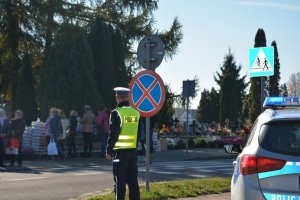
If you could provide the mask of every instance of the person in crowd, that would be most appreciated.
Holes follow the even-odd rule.
[[[61,118],[62,130],[62,134],[58,139],[58,144],[61,150],[65,157],[65,143],[67,132],[68,126],[69,128],[70,123],[69,119],[67,119],[64,111],[63,110],[59,110],[59,115]]]
[[[81,120],[79,116],[77,116],[77,123],[76,130],[76,134],[82,134],[82,129]]]
[[[45,131],[46,141],[46,145],[48,145],[50,143],[51,137],[50,122],[54,115],[56,108],[55,109],[54,107],[50,109],[49,115],[45,123]]]
[[[106,110],[107,110],[102,104],[99,108],[98,116],[97,116],[96,120],[96,124],[97,132],[100,137],[101,147],[101,156],[105,156],[106,155],[106,151],[107,139],[109,131],[109,115],[108,117]]]
[[[2,109],[0,109],[0,167],[7,167],[4,164],[5,149],[5,145],[7,137],[9,136],[11,131],[10,128],[10,123],[8,119],[6,117],[6,112]]]
[[[83,134],[84,150],[83,158],[84,157],[91,157],[92,151],[93,139],[95,120],[95,116],[92,111],[90,106],[89,105],[85,105],[84,109],[84,113],[83,117],[81,121]]]
[[[56,142],[59,156],[63,158],[65,158],[64,154],[58,142],[58,140],[61,136],[62,138],[63,130],[63,129],[61,121],[61,117],[59,115],[59,109],[55,108],[52,113],[53,115],[51,119],[50,120],[50,135],[52,139]]]
[[[17,156],[18,163],[18,166],[21,167],[22,165],[22,156],[23,158],[22,149],[22,145],[24,130],[25,132],[26,123],[23,119],[23,112],[20,110],[16,110],[14,119],[12,120],[10,125],[11,129],[11,137],[15,137],[18,139],[19,143],[18,151],[18,155],[11,155],[10,160],[10,166],[14,166],[15,160]]]
[[[70,113],[70,123],[68,137],[68,155],[72,157],[75,157],[76,155],[76,146],[75,142],[76,130],[78,122],[77,117],[78,117],[78,113],[76,111],[72,110]]]

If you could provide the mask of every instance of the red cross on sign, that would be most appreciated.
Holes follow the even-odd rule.
[[[129,85],[130,89],[129,99],[131,106],[138,110],[143,117],[149,117],[153,116],[158,113],[163,106],[165,99],[165,86],[162,80],[158,74],[151,70],[145,70],[138,73],[131,81]]]

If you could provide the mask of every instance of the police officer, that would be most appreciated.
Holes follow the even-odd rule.
[[[141,128],[140,117],[139,112],[130,106],[128,100],[128,94],[130,90],[127,88],[118,87],[114,89],[116,93],[117,108],[112,111],[110,117],[110,130],[106,152],[106,160],[113,160],[113,170],[114,178],[115,182],[116,200],[124,200],[126,191],[126,183],[129,188],[129,200],[140,200],[140,194],[138,182],[137,177],[138,173],[137,162],[137,145],[140,133]]]

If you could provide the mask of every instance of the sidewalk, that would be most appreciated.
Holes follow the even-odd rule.
[[[178,200],[229,200],[231,199],[230,194],[231,193],[225,193],[221,194],[217,194],[207,195],[201,196],[194,198],[182,198]]]
[[[225,153],[222,148],[198,148],[200,149],[195,149],[189,150],[187,154],[185,150],[170,150],[161,152],[157,152],[151,155],[151,163],[158,162],[171,162],[178,161],[197,160],[220,159],[231,159],[235,157]],[[39,159],[27,161],[24,161],[23,166],[25,166],[20,168],[16,167],[7,167],[6,171],[21,171],[35,169],[41,169],[63,167],[79,167],[93,165],[111,165],[111,161],[107,161],[104,157],[94,155],[90,158],[83,158],[79,157],[73,158],[69,158],[66,160],[50,160],[46,158]],[[143,158],[138,160],[144,160]],[[144,162],[140,162],[141,165]]]

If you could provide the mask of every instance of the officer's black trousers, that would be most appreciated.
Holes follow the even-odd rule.
[[[129,189],[129,199],[132,200],[140,200],[140,194],[138,182],[137,177],[138,173],[137,162],[137,155],[136,149],[132,150],[118,150],[114,152],[113,168],[113,172],[116,185],[116,200],[123,200],[125,199],[126,189],[126,184],[128,185]]]

